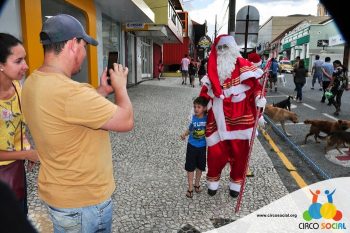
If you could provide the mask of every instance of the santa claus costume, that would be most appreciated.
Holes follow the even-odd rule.
[[[249,61],[241,57],[236,43],[233,37],[229,35],[221,35],[216,38],[212,47],[208,62],[208,75],[201,80],[203,85],[200,95],[209,99],[206,132],[206,139],[208,147],[208,156],[207,160],[208,168],[207,176],[208,194],[212,196],[216,194],[222,170],[228,162],[231,168],[229,186],[231,197],[237,197],[241,187],[241,183],[245,175],[244,172],[248,157],[249,149],[249,141],[251,137],[255,121],[255,119],[258,115],[257,107],[264,107],[266,103],[266,98],[260,98],[262,87],[258,80],[262,76],[263,71],[257,68]]]

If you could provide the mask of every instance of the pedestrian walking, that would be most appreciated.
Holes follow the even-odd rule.
[[[207,73],[207,59],[205,58],[201,60],[200,63],[199,69],[198,72],[199,81],[199,85],[202,86],[201,80]]]
[[[194,60],[195,59],[191,59],[191,61],[189,65],[189,71],[190,83],[191,87],[194,87],[194,83],[195,77],[197,73],[197,65]]]
[[[296,70],[298,68],[300,59],[300,56],[297,56],[295,59],[295,63],[293,65],[293,81],[295,85],[295,87],[294,91],[297,91],[297,89],[295,81],[295,75],[294,70]]]
[[[162,64],[162,60],[159,60],[158,67],[158,79],[159,81],[162,76],[163,71],[164,67],[163,62]]]
[[[206,167],[206,145],[205,132],[207,117],[206,111],[207,101],[204,97],[197,97],[193,102],[193,107],[194,113],[192,116],[191,121],[187,130],[181,135],[181,139],[185,140],[187,135],[189,136],[187,146],[186,158],[185,169],[187,171],[188,185],[188,189],[186,193],[186,197],[191,198],[193,197],[193,187],[196,193],[202,192],[200,182],[202,172],[204,172]],[[195,175],[195,181],[193,186],[193,179]]]
[[[279,69],[279,66],[277,60],[274,58],[272,58],[271,65],[269,72],[269,78],[270,90],[271,92],[274,86],[275,92],[277,92],[277,77]]]
[[[334,72],[332,78],[328,87],[327,90],[330,90],[333,95],[332,96],[329,100],[329,103],[335,105],[333,106],[337,109],[334,113],[335,116],[338,116],[340,111],[341,111],[340,106],[341,108],[341,100],[344,90],[348,91],[348,82],[347,69],[343,66],[339,60],[335,60],[333,63],[334,67]]]
[[[323,77],[322,69],[323,61],[319,60],[320,58],[320,56],[318,55],[315,56],[315,61],[313,63],[311,74],[313,78],[312,79],[312,85],[311,89],[314,90],[314,86],[317,80],[320,86],[319,90],[322,91],[322,75]]]
[[[186,85],[187,78],[189,74],[188,72],[190,61],[187,54],[185,54],[181,61],[181,65],[182,81],[182,85]]]
[[[326,57],[321,69],[323,74],[322,77],[322,81],[323,95],[321,99],[321,103],[325,103],[325,99],[326,99],[325,93],[327,90],[329,86],[330,82],[332,78],[332,73],[333,75],[334,69],[333,64],[331,64],[331,59],[330,57]],[[330,101],[328,104],[329,105],[331,105]]]
[[[268,59],[268,55],[264,54],[262,60],[260,67],[262,69],[264,69],[267,63]]]
[[[44,63],[28,77],[23,88],[23,111],[40,157],[41,165],[38,178],[38,188],[39,196],[47,206],[50,217],[53,223],[54,232],[111,232],[113,207],[111,197],[116,187],[113,174],[113,165],[109,131],[125,132],[133,129],[133,109],[126,88],[128,69],[120,64],[113,63],[113,69],[109,69],[110,86],[107,82],[107,69],[104,70],[101,77],[100,86],[96,89],[89,84],[77,82],[71,79],[74,74],[78,73],[87,53],[87,45],[97,46],[98,42],[87,34],[79,21],[70,15],[60,14],[49,18],[44,22],[40,36],[44,51]],[[113,91],[115,95],[113,103],[106,98]]]
[[[304,59],[300,60],[298,66],[294,71],[295,76],[294,81],[296,86],[297,94],[296,98],[297,102],[301,103],[302,101],[302,89],[306,82],[306,78],[308,73],[308,70],[305,68]]]
[[[25,59],[26,53],[21,41],[9,34],[5,33],[0,33],[0,180],[7,184],[15,194],[22,210],[26,216],[28,212],[27,201],[27,184],[24,164],[25,160],[35,162],[39,161],[37,151],[32,149],[26,136],[26,128],[23,113],[22,115],[21,94],[22,85],[20,81],[24,77],[25,73],[28,69]],[[32,167],[33,163],[27,163]]]

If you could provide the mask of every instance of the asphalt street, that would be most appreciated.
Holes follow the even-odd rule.
[[[324,149],[326,142],[316,143],[312,135],[309,137],[306,144],[303,143],[306,135],[309,131],[310,125],[305,125],[303,120],[310,119],[318,119],[334,121],[340,119],[350,120],[350,91],[345,91],[342,98],[342,104],[341,111],[339,116],[334,116],[333,114],[335,110],[334,106],[329,106],[325,103],[320,102],[323,92],[319,90],[319,84],[315,83],[315,89],[311,90],[311,78],[307,78],[307,82],[303,89],[303,103],[297,103],[294,99],[292,102],[292,111],[297,113],[299,121],[297,124],[290,122],[286,125],[286,129],[293,136],[289,137],[290,141],[300,148],[319,168],[332,178],[348,176],[350,175],[350,162],[346,161],[339,162],[335,157],[342,154],[334,150],[332,150],[325,154]],[[274,140],[281,148],[284,153],[287,154],[293,163],[299,167],[300,174],[304,177],[308,184],[322,180],[322,177],[317,173],[313,167],[309,167],[291,148],[289,143],[277,136],[272,130],[268,130]],[[281,82],[278,82],[278,87],[277,92],[269,90],[267,93],[267,99],[268,103],[276,103],[287,98],[288,95],[295,96],[293,78],[291,74],[285,74],[286,83],[284,87]],[[344,153],[348,150],[342,149]],[[278,123],[277,127],[281,128]],[[265,148],[268,149],[269,145]],[[288,177],[283,179],[288,179]]]

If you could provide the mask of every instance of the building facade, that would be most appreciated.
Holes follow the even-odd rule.
[[[311,24],[307,21],[304,21],[292,30],[287,33],[281,40],[282,46],[282,51],[284,51],[291,56],[288,59],[293,60],[298,56],[305,61],[305,65],[310,69],[316,55],[320,56],[323,61],[325,57],[331,57],[331,61],[338,60],[343,61],[344,43],[341,39],[340,33],[333,19],[330,19],[325,21],[318,24]],[[334,38],[331,44],[328,42]]]
[[[327,20],[330,16],[322,16],[302,15],[292,15],[288,16],[272,16],[260,27],[258,35],[257,49],[257,53],[262,54],[269,54],[271,49],[271,43],[282,33],[287,29],[292,26],[297,24],[304,20],[317,23]]]
[[[164,41],[182,41],[182,36],[181,32],[182,27],[177,13],[168,6],[171,4],[170,0],[149,1],[139,0],[106,0],[102,1],[96,0],[9,0],[4,3],[3,9],[0,15],[0,27],[2,32],[10,33],[22,40],[27,52],[27,62],[29,66],[29,72],[31,72],[40,66],[43,61],[43,51],[39,36],[43,22],[51,16],[62,13],[69,14],[75,17],[81,22],[88,34],[97,39],[99,43],[98,47],[88,46],[87,53],[87,58],[82,67],[82,71],[72,79],[82,82],[87,82],[96,87],[99,85],[99,78],[107,64],[108,53],[116,50],[119,54],[119,62],[129,67],[128,84],[134,84],[139,82],[144,78],[152,77],[154,68],[153,59],[154,45],[157,45],[157,52]],[[162,3],[165,7],[157,10],[151,8],[153,3]]]

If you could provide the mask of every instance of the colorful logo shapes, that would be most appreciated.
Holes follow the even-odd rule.
[[[342,219],[342,212],[338,210],[337,210],[336,206],[332,203],[325,203],[321,205],[320,203],[312,203],[309,208],[308,210],[304,211],[303,216],[304,220],[306,221],[310,221],[313,219],[322,219],[320,218],[329,219],[333,219],[334,221],[338,221]]]

